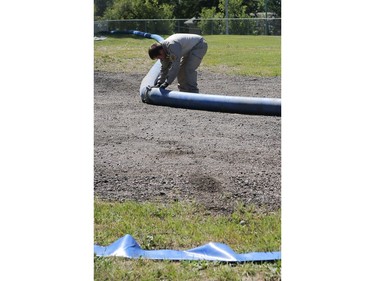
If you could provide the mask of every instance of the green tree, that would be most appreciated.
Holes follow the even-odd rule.
[[[254,29],[255,25],[254,21],[246,20],[248,21],[236,20],[234,18],[251,18],[252,16],[249,12],[255,13],[259,8],[259,0],[228,0],[228,18],[230,18],[228,21],[228,28],[230,33],[239,34],[252,34]],[[201,14],[200,13],[201,19],[199,26],[203,34],[226,34],[226,29],[227,23],[225,19],[225,12],[226,0],[219,0],[218,7],[203,8]],[[246,4],[252,3],[252,7],[253,11],[252,12]],[[208,18],[213,18],[216,20],[211,20]]]
[[[197,17],[201,9],[200,1],[192,0],[160,0],[160,4],[165,4],[169,5],[174,8],[173,9],[173,14],[175,18],[182,19],[188,19],[193,17]]]
[[[246,12],[246,7],[247,6],[243,5],[243,0],[228,0],[228,17],[231,18],[242,18],[247,17]],[[226,0],[220,0],[219,5],[219,9],[221,12],[225,14],[225,4]]]
[[[128,19],[163,18],[171,18],[188,19],[193,17],[197,17],[208,14],[208,10],[216,11],[214,13],[224,13],[225,0],[147,0],[143,1],[137,0],[132,1],[128,0],[94,0],[94,19]],[[247,16],[261,12],[265,12],[266,8],[270,12],[274,12],[281,18],[281,0],[228,0],[229,11],[232,16],[230,17],[240,17],[243,13]],[[242,10],[244,6],[246,10]]]
[[[104,14],[105,18],[110,20],[133,19],[169,19],[173,18],[173,7],[168,4],[159,4],[157,0],[112,0],[114,1],[112,6],[107,8]]]
[[[268,0],[268,9],[273,12],[277,14],[278,17],[281,17],[281,0]]]
[[[259,0],[260,8],[261,10],[259,11],[265,12],[274,13],[278,16],[276,17],[281,17],[281,0]]]
[[[218,13],[216,7],[212,7],[210,8],[203,8],[200,15],[200,21],[198,22],[198,26],[203,34],[224,34],[225,30],[225,27],[223,23],[224,13],[219,11]],[[211,20],[214,19],[216,20]]]
[[[246,7],[246,14],[251,15],[251,14],[255,15],[256,13],[260,12],[261,6],[261,1],[263,0],[244,0],[243,3]]]
[[[110,20],[147,19],[173,19],[173,9],[171,5],[167,4],[159,4],[157,0],[115,0],[112,6],[106,9],[104,14],[104,18]],[[151,21],[136,21],[132,22],[126,21],[111,22],[109,28],[111,30],[142,30],[142,31],[160,34],[169,34],[173,32],[174,28],[174,23],[171,21],[156,21],[149,20]]]
[[[102,18],[107,8],[112,6],[113,4],[113,0],[94,0],[94,19],[97,20]]]

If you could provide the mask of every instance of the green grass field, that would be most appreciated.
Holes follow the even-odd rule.
[[[269,77],[281,75],[281,38],[274,36],[209,35],[204,38],[206,38],[208,45],[208,51],[201,64],[201,69],[207,69],[216,72],[238,75]],[[119,37],[109,37],[105,40],[101,41],[95,41],[94,46],[94,64],[95,70],[114,72],[126,72],[147,73],[148,71],[155,62],[149,58],[147,52],[148,48],[155,40],[138,37],[130,35]]]
[[[174,203],[170,204],[142,203],[129,202],[121,203],[109,203],[94,199],[94,242],[99,245],[106,246],[126,234],[132,235],[143,249],[165,249],[184,250],[203,245],[211,241],[225,243],[238,253],[257,251],[281,251],[281,219],[280,212],[266,214],[258,212],[250,206],[239,205],[234,214],[210,216],[203,207],[195,204]],[[170,261],[134,260],[117,257],[106,258],[94,257],[94,274],[95,280],[234,280],[281,280],[281,261],[262,263],[245,263],[239,264],[199,261],[188,261],[174,262]],[[201,68],[216,72],[239,75],[270,77],[281,75],[281,38],[269,36],[237,36],[214,35],[205,37],[209,46],[208,52],[202,63]],[[155,62],[149,59],[147,50],[154,40],[129,36],[109,37],[105,40],[94,42],[94,69],[100,71],[134,73],[146,74]]]
[[[274,36],[246,36],[236,35],[226,36],[212,35],[210,36],[206,36],[209,46],[209,50],[203,61],[202,65],[214,71],[220,71],[228,74],[265,77],[280,76],[281,74],[281,38]]]

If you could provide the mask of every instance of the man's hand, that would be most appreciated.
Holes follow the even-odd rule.
[[[166,82],[164,82],[164,83],[160,85],[160,88],[164,89],[170,85]]]
[[[170,85],[166,82],[162,83],[159,82],[157,83],[153,86],[150,88],[160,88],[164,89]]]

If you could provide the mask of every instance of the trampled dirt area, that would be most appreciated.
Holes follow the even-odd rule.
[[[94,72],[95,131],[95,145],[94,162],[95,180],[94,191],[97,198],[112,201],[123,201],[128,200],[162,202],[187,201],[202,204],[212,213],[223,213],[231,212],[238,202],[254,206],[263,211],[272,211],[281,208],[281,117],[248,115],[192,110],[150,105],[142,102],[139,95],[139,86],[145,74],[135,74]],[[224,75],[202,70],[198,72],[198,82],[201,93],[240,96],[281,98],[281,77],[261,78]],[[168,89],[177,90],[175,81]]]

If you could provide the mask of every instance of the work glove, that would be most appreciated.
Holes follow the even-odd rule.
[[[170,85],[166,82],[164,82],[164,83],[160,85],[160,88],[164,89]]]
[[[158,88],[163,84],[159,82],[157,83],[153,86],[151,87],[154,88]]]

